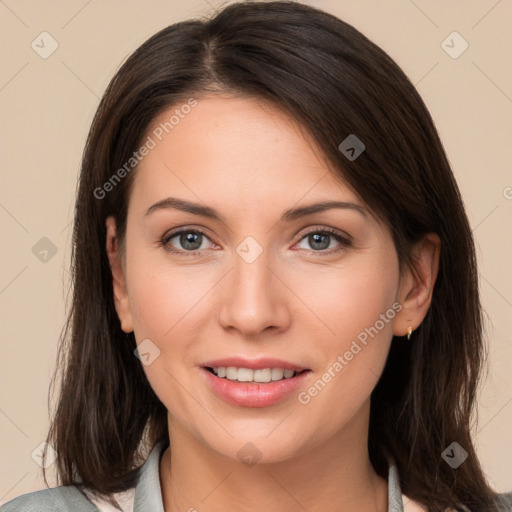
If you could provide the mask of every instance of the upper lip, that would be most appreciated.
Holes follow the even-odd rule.
[[[271,368],[279,368],[298,371],[306,370],[308,368],[276,358],[264,357],[252,360],[239,357],[229,357],[220,359],[208,361],[203,364],[206,367],[216,368],[221,367],[232,367],[254,369],[252,370]]]

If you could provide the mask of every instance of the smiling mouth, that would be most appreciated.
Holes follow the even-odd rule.
[[[253,370],[248,368],[226,367],[206,367],[204,368],[220,379],[229,380],[235,382],[261,384],[269,383],[292,379],[301,374],[312,370],[307,369],[299,371],[279,368],[269,368]]]

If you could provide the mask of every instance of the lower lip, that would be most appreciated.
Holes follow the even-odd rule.
[[[227,402],[234,405],[248,407],[266,407],[278,403],[294,392],[298,390],[304,383],[311,371],[307,370],[294,377],[266,383],[254,383],[240,382],[218,377],[205,368],[201,368],[207,382],[211,389],[221,398]]]

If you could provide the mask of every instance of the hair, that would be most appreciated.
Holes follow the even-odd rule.
[[[155,118],[167,109],[190,98],[213,93],[245,96],[267,102],[291,116],[312,136],[336,175],[351,187],[378,218],[390,227],[400,264],[414,268],[413,247],[426,233],[437,233],[441,241],[439,270],[428,313],[408,344],[403,337],[393,337],[385,369],[372,394],[368,445],[370,459],[376,472],[386,479],[390,455],[396,464],[403,493],[434,511],[465,506],[473,510],[498,510],[498,501],[482,471],[471,436],[477,390],[486,355],[474,243],[461,196],[432,118],[411,81],[387,54],[352,26],[320,9],[292,1],[234,3],[222,8],[209,19],[190,20],[168,26],[149,38],[128,57],[110,82],[96,111],[83,153],[75,209],[71,262],[72,301],[59,343],[58,362],[52,385],[60,369],[63,373],[60,394],[46,441],[57,450],[58,483],[88,488],[118,505],[109,495],[136,486],[144,450],[167,438],[167,411],[150,386],[139,359],[134,356],[135,335],[123,333],[113,302],[112,276],[106,252],[106,217],[115,216],[120,244],[124,240],[129,197],[136,169],[114,184],[101,199],[96,192],[135,154]],[[454,440],[466,450],[469,458],[454,471],[440,455]],[[337,148],[352,133],[365,144],[365,152],[351,162]]]

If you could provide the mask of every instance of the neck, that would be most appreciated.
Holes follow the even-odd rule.
[[[370,462],[367,447],[367,436],[361,436],[361,432],[368,432],[368,416],[363,426],[359,418],[327,441],[284,461],[266,464],[258,463],[250,467],[239,461],[222,456],[200,443],[185,428],[169,417],[170,447],[164,453],[160,462],[160,481],[165,512],[204,510],[211,512],[223,512],[227,510],[279,512],[293,511],[324,512],[346,510],[357,510],[363,512],[386,512],[388,500],[387,481],[376,474]]]

